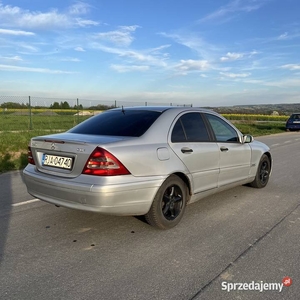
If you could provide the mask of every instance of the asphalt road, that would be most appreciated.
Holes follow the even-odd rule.
[[[270,146],[274,160],[273,174],[267,187],[260,190],[244,186],[238,187],[207,198],[188,206],[184,217],[180,225],[169,231],[160,231],[154,229],[138,218],[106,216],[61,208],[33,199],[26,191],[19,171],[0,175],[0,299],[45,300],[56,299],[173,299],[299,299],[300,289],[300,198],[299,176],[300,172],[300,133],[287,133],[258,138]],[[293,281],[290,287],[283,286],[281,291],[229,290],[236,283],[236,288],[241,288],[240,284],[268,283],[282,283],[282,279],[288,275]]]

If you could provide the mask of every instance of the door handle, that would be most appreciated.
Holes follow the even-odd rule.
[[[181,149],[181,152],[184,153],[192,153],[193,151],[194,150],[186,147],[185,147]]]
[[[222,152],[225,152],[229,150],[227,147],[222,146],[220,149]]]

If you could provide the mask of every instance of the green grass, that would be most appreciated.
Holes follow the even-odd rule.
[[[34,130],[30,131],[26,130],[28,131],[6,132],[1,132],[0,135],[0,154],[13,153],[11,152],[27,151],[27,147],[29,142],[31,138],[36,136],[49,134],[59,132],[56,130]]]
[[[30,131],[26,131],[10,132],[0,132],[0,173],[12,170],[23,169],[27,164],[27,150],[29,142],[31,138],[36,136],[49,134],[59,132],[56,130],[36,130]]]
[[[290,116],[280,115],[269,115],[251,114],[222,114],[226,119],[231,120],[235,120],[254,121],[271,121],[269,122],[275,121],[275,122],[279,121],[286,122],[289,117]]]
[[[60,115],[48,116],[44,116],[32,115],[31,122],[31,129],[30,126],[30,119],[28,115],[0,115],[0,131],[14,131],[36,129],[43,130],[41,129],[50,130],[65,130],[69,129],[73,127],[84,120],[88,118],[87,116]]]
[[[281,133],[285,132],[285,124],[283,123],[258,123],[254,122],[256,123],[238,123],[234,124],[241,132],[245,134],[249,134],[255,137],[255,136],[259,136],[272,134]]]
[[[21,110],[19,111],[10,111],[0,114],[0,172],[3,172],[16,169],[21,169],[25,167],[27,163],[27,149],[30,139],[35,136],[44,135],[68,130],[69,129],[88,118],[88,116],[74,116],[74,111],[70,111],[71,115],[64,112],[58,115],[38,115],[38,113],[44,112],[42,110],[34,111],[31,117],[28,115],[28,111]]]

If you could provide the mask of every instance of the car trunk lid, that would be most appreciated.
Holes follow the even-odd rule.
[[[89,157],[97,146],[103,146],[109,143],[115,143],[126,139],[130,139],[130,137],[120,137],[104,136],[88,135],[69,133],[62,133],[60,134],[56,134],[45,136],[36,137],[32,139],[30,143],[31,151],[37,169],[41,172],[57,176],[72,178],[79,176],[82,172]]]

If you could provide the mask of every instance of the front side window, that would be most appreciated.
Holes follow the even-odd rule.
[[[209,136],[204,122],[200,113],[186,113],[178,119],[173,129],[171,137],[171,141],[174,143],[183,142],[202,142],[209,141]]]
[[[206,114],[206,118],[207,118],[210,124],[215,135],[217,141],[220,142],[237,142],[239,141],[237,133],[235,129],[230,126],[230,125],[220,118],[216,116],[210,114]]]

